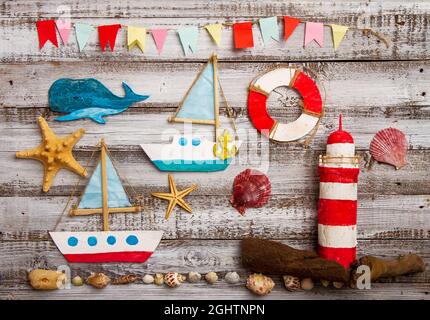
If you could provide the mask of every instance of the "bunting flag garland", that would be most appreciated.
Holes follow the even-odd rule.
[[[233,26],[234,41],[235,47],[236,49],[249,48],[253,47],[254,45],[253,41],[252,22],[243,22],[241,23],[235,23]]]
[[[190,49],[194,54],[197,50],[197,44],[199,32],[197,27],[189,27],[185,28],[182,28],[177,30],[183,49],[185,55],[189,54],[188,53],[188,49]]]
[[[300,19],[295,18],[287,16],[285,16],[283,17],[284,27],[284,39],[287,40],[295,30],[301,21]]]
[[[36,22],[37,31],[38,31],[39,44],[39,48],[42,49],[47,41],[49,41],[58,48],[58,43],[56,33],[56,28],[55,21],[53,20],[42,20]]]
[[[152,29],[151,32],[158,52],[160,55],[163,49],[165,40],[167,36],[168,29]]]
[[[198,26],[194,26],[172,30],[168,29],[148,29],[144,27],[127,26],[127,47],[130,52],[137,45],[143,53],[146,45],[146,34],[150,32],[154,40],[157,51],[161,54],[169,31],[176,31],[185,55],[197,52],[199,29],[205,29],[218,47],[221,42],[223,28],[233,28],[233,42],[236,49],[254,48],[253,33],[253,24],[259,23],[264,45],[268,45],[271,39],[279,42],[281,38],[279,32],[278,19],[283,21],[284,30],[283,39],[287,41],[300,24],[304,23],[304,48],[314,40],[319,47],[324,47],[324,27],[331,27],[334,51],[338,49],[348,30],[352,29],[362,31],[364,35],[373,35],[389,49],[390,40],[383,35],[369,28],[350,27],[341,25],[302,21],[298,18],[287,16],[279,17],[273,16],[245,22],[225,23],[215,23]],[[57,29],[63,44],[67,44],[69,40],[72,26],[74,24],[78,46],[80,51],[84,49],[93,31],[97,26],[101,50],[105,51],[107,44],[113,52],[117,35],[123,25],[119,24],[96,26],[79,23],[73,23],[68,19],[60,20],[42,20],[36,22],[40,50],[49,40],[58,48]]]
[[[216,44],[218,46],[219,46],[221,41],[221,37],[223,26],[222,24],[218,23],[216,24],[210,24],[203,27],[208,31],[208,32]]]
[[[122,25],[119,24],[116,24],[112,25],[108,25],[98,26],[98,29],[100,44],[102,51],[105,51],[106,46],[109,44],[111,51],[114,51],[114,48],[116,40],[117,34]]]
[[[55,22],[56,26],[61,38],[64,45],[66,45],[68,42],[72,25],[70,20],[56,20]]]
[[[259,23],[264,43],[267,44],[271,38],[272,39],[275,40],[279,42],[279,33],[277,17],[275,16],[276,17],[263,18],[259,19]]]
[[[329,25],[331,26],[333,38],[333,42],[334,50],[336,50],[339,46],[349,28],[347,26],[343,26],[334,24]]]
[[[305,27],[305,35],[304,46],[305,46],[314,40],[321,47],[323,47],[323,36],[324,32],[322,23],[308,22],[306,22]]]
[[[143,53],[145,49],[146,35],[147,31],[146,28],[129,26],[127,28],[127,42],[128,50],[130,51],[133,47],[137,45]]]
[[[91,34],[94,30],[94,29],[95,28],[90,25],[80,23],[76,23],[75,25],[75,29],[78,46],[80,51],[82,51],[87,43],[88,40]]]

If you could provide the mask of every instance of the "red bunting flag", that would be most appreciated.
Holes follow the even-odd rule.
[[[39,46],[41,50],[45,44],[48,40],[52,42],[57,48],[58,44],[56,32],[56,25],[54,20],[44,20],[42,21],[38,21],[36,22],[37,32],[38,30]]]
[[[289,38],[296,28],[301,21],[300,19],[295,18],[287,16],[284,16],[284,39],[286,40]]]
[[[113,25],[107,25],[99,26],[98,29],[100,44],[102,51],[104,51],[108,43],[112,52],[113,50],[114,52],[114,48],[116,40],[117,34],[121,26],[120,24],[117,24]]]
[[[235,23],[233,26],[234,41],[235,47],[236,49],[247,48],[253,47],[254,45],[253,41],[252,22],[244,22],[242,23]]]

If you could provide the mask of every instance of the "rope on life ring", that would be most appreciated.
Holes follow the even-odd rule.
[[[323,113],[323,103],[319,89],[314,80],[309,77],[302,71],[294,68],[286,67],[280,67],[266,72],[256,77],[251,83],[249,87],[248,104],[248,114],[255,128],[261,133],[267,135],[270,139],[281,142],[287,142],[299,140],[311,132],[318,125]],[[286,86],[296,90],[301,96],[303,100],[303,107],[302,114],[295,121],[288,123],[282,123],[278,122],[271,117],[267,110],[267,98],[274,89],[281,86]]]

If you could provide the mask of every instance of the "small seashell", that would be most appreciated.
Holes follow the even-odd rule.
[[[307,290],[308,291],[313,289],[314,288],[314,284],[311,278],[305,278],[301,280],[301,287],[303,290]]]
[[[146,274],[142,279],[143,283],[147,284],[151,284],[154,283],[154,277],[152,275]]]
[[[230,284],[234,284],[239,282],[240,281],[240,277],[238,273],[236,272],[228,272],[225,276],[225,281]]]
[[[75,276],[72,280],[72,284],[75,286],[82,286],[84,283],[83,279],[79,276]]]
[[[180,285],[182,285],[180,284],[186,280],[186,279],[184,276],[179,274],[175,272],[168,272],[164,277],[164,282],[170,287],[176,287]]]
[[[284,275],[283,278],[284,283],[285,287],[287,290],[292,292],[297,291],[301,289],[301,283],[299,278],[289,275]]]
[[[86,279],[87,284],[99,289],[105,288],[111,281],[111,279],[106,275],[102,273],[93,273]]]
[[[188,281],[192,283],[195,283],[201,280],[201,274],[200,274],[197,272],[191,271],[193,272],[189,272],[188,277]]]
[[[163,274],[161,274],[157,273],[154,278],[154,283],[157,285],[163,285],[164,281],[164,277]]]
[[[246,284],[246,286],[249,290],[258,295],[265,295],[269,294],[275,285],[275,284],[272,279],[262,274],[251,274],[248,278]]]
[[[403,132],[397,129],[393,128],[386,128],[376,133],[370,144],[370,152],[372,156],[376,161],[390,164],[396,167],[396,169],[399,169],[407,164],[406,160],[406,156],[408,145],[406,138]]]
[[[134,283],[138,278],[138,276],[133,274],[126,274],[128,275],[123,275],[117,278],[112,280],[111,283],[111,284],[116,285],[127,284]]]
[[[218,278],[218,275],[214,272],[210,272],[205,275],[205,279],[209,284],[213,284],[217,282]]]
[[[36,290],[54,290],[63,288],[67,282],[67,278],[66,274],[60,271],[55,270],[35,269],[28,272],[28,279],[32,288]]]
[[[324,287],[328,287],[330,285],[330,281],[322,279],[320,281],[323,286]]]
[[[341,289],[344,285],[344,283],[342,282],[333,282],[333,287],[337,289]]]
[[[235,177],[233,185],[233,194],[230,200],[234,208],[238,210],[241,215],[244,215],[246,208],[254,207],[262,207],[269,199],[271,192],[271,184],[267,176],[256,170],[246,169]]]

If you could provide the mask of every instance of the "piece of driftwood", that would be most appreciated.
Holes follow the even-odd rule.
[[[336,262],[320,258],[316,252],[308,250],[298,250],[278,242],[256,238],[247,238],[242,241],[242,265],[246,268],[256,272],[260,272],[266,274],[271,274],[290,275],[302,278],[322,279],[332,281],[347,282],[349,279],[349,271]]]
[[[393,277],[408,274],[421,272],[425,271],[425,264],[422,258],[415,254],[409,254],[404,256],[399,256],[398,258],[391,260],[386,260],[382,259],[372,256],[365,256],[360,259],[358,265],[365,265],[369,266],[371,273],[371,280],[374,281],[378,280],[380,278],[389,277]],[[355,271],[354,274],[355,277]]]

